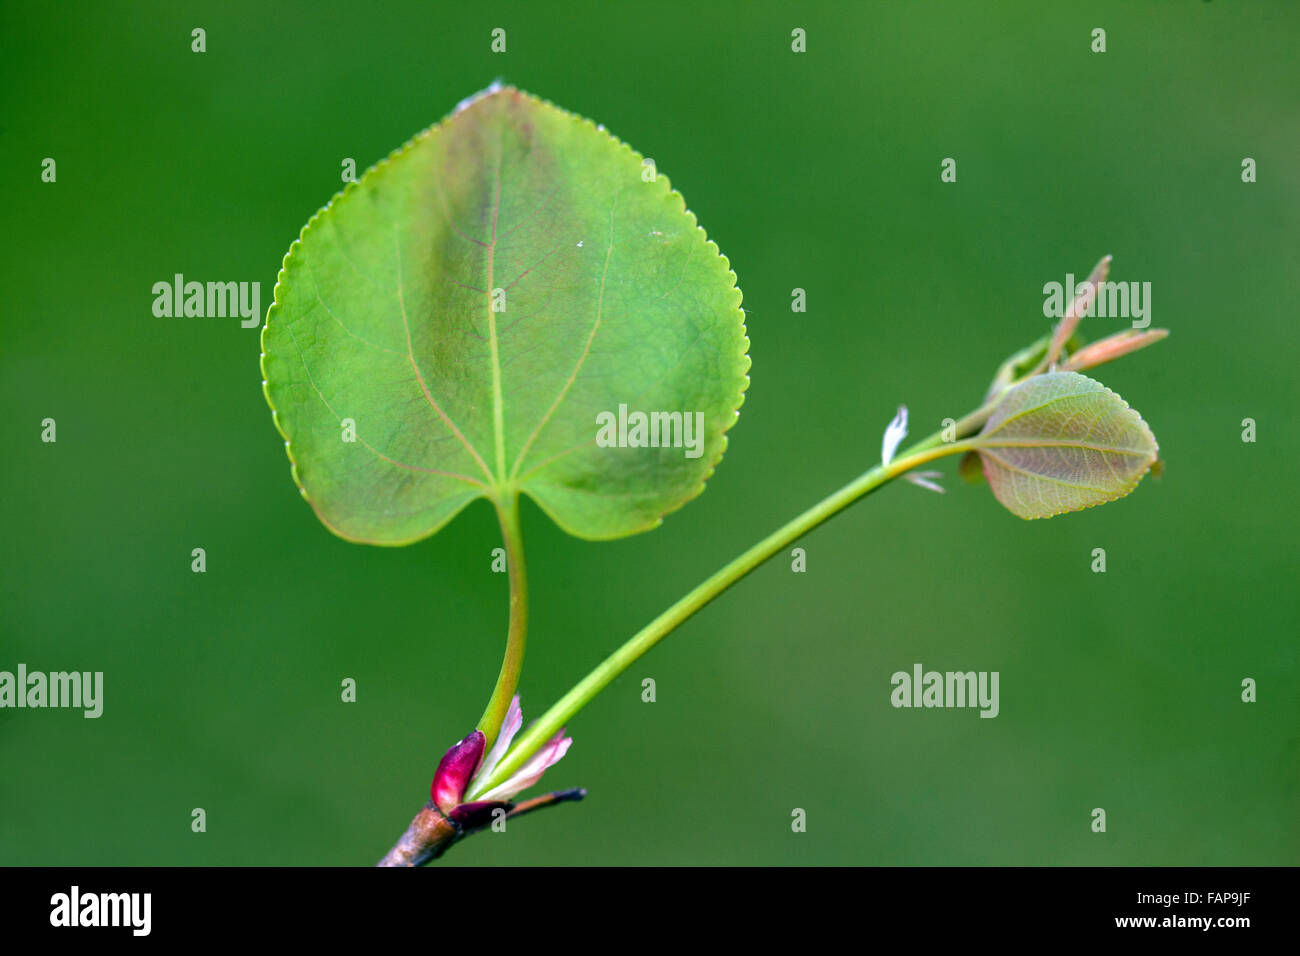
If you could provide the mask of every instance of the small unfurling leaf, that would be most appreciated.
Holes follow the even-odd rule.
[[[1008,390],[973,443],[982,460],[984,473],[996,498],[1014,514],[1027,519],[1047,517],[1108,502],[1131,492],[1156,460],[1158,449],[1155,437],[1140,416],[1122,398],[1098,382],[1073,372],[1056,372],[1036,376]]]
[[[958,473],[965,482],[972,485],[978,485],[984,482],[984,477],[981,458],[977,452],[973,451],[967,453],[959,460]]]

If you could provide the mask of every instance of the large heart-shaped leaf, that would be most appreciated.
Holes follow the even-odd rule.
[[[747,341],[734,273],[663,175],[602,127],[514,89],[494,86],[375,166],[312,218],[286,255],[263,333],[264,390],[288,449],[296,482],[323,522],[343,538],[378,544],[403,544],[431,535],[474,499],[528,494],[566,531],[586,538],[611,538],[648,529],[699,493],[723,453],[748,381]]]
[[[1096,381],[1074,372],[1056,372],[1035,376],[1007,391],[973,443],[982,460],[984,473],[997,499],[1013,513],[1025,519],[1041,518],[1094,506],[1124,496],[1133,490],[1156,459],[1158,449],[1155,438],[1139,414],[1120,397]]]

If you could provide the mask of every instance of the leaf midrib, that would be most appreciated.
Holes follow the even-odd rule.
[[[501,380],[502,372],[500,361],[497,330],[493,305],[495,251],[497,243],[501,193],[501,177],[504,145],[499,133],[496,161],[494,167],[494,192],[491,239],[487,248],[487,280],[485,288],[485,301],[488,319],[492,380],[492,388],[496,474],[496,487],[501,489],[506,483],[505,465],[503,396]]]
[[[1062,439],[1009,439],[976,439],[973,444],[975,450],[997,448],[1046,448],[1069,447],[1105,453],[1144,457],[1150,454],[1147,449],[1100,445],[1086,442]]]

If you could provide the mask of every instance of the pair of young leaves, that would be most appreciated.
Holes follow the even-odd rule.
[[[748,383],[748,341],[734,272],[663,175],[599,126],[511,88],[494,87],[462,104],[452,115],[393,153],[314,216],[286,254],[263,335],[264,392],[288,449],[295,480],[323,523],[346,540],[398,546],[432,535],[469,503],[482,496],[501,504],[525,492],[563,529],[582,538],[609,539],[647,530],[700,493],[723,453]],[[1049,371],[1006,388],[974,445],[996,498],[1021,518],[1043,517],[1108,501],[1130,492],[1156,458],[1156,442],[1140,417],[1112,392],[1076,372]],[[680,442],[651,447],[601,447],[596,441],[598,415],[620,409],[704,414],[703,454],[688,458]]]

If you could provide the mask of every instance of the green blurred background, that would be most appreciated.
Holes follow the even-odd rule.
[[[1046,331],[1042,286],[1114,253],[1113,279],[1151,281],[1154,325],[1172,328],[1171,340],[1098,375],[1139,409],[1158,435],[1167,470],[1118,504],[1045,522],[1022,522],[950,474],[943,498],[903,484],[885,489],[807,538],[807,574],[777,559],[710,606],[599,697],[569,726],[576,743],[546,783],[589,788],[591,797],[456,847],[447,864],[1294,864],[1300,856],[1300,723],[1294,499],[1300,115],[1295,59],[1300,10],[1294,3],[1100,3],[1048,10],[1040,3],[744,3],[40,4],[4,2],[0,16],[0,133],[6,208],[0,255],[3,288],[0,669],[103,670],[106,712],[0,710],[0,862],[12,864],[370,864],[386,850],[424,798],[436,758],[477,719],[498,669],[506,616],[506,578],[488,571],[496,520],[481,501],[433,539],[395,551],[348,544],[329,535],[298,495],[260,390],[258,333],[231,319],[155,319],[151,285],[172,277],[261,282],[265,310],[282,256],[302,224],[339,189],[344,156],[364,169],[497,77],[594,119],[659,163],[738,271],[752,342],[752,383],[727,455],[704,495],[650,534],[598,545],[567,537],[526,505],[534,620],[521,691],[533,716],[667,604],[762,535],[872,464],[896,404],[909,403],[917,436],[974,406],[1001,358]],[[1001,672],[1001,716],[891,708],[889,675],[913,666]],[[492,28],[507,29],[507,54],[489,52]],[[58,444],[40,442],[42,418],[57,419]],[[958,182],[940,183],[942,158],[957,158]],[[1106,808],[1108,833],[1090,832],[1091,808]],[[358,680],[358,702],[340,702],[342,678]],[[193,547],[207,549],[207,574],[190,572]],[[1108,551],[1108,573],[1090,573],[1094,547]],[[1258,681],[1258,703],[1239,701],[1244,677]],[[1107,53],[1090,52],[1092,28],[1107,29]],[[807,289],[808,312],[791,313],[792,288]],[[792,28],[807,30],[807,54],[791,53]],[[807,810],[807,833],[791,833],[791,809]],[[45,156],[57,159],[57,183],[39,181]],[[207,833],[190,832],[193,807],[207,810]],[[1258,161],[1258,183],[1240,181],[1245,156]],[[207,53],[190,52],[192,28],[206,29]],[[657,680],[657,703],[641,703],[642,678]],[[1258,442],[1240,441],[1244,417],[1258,421]]]

